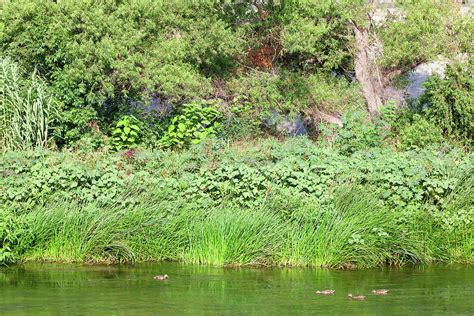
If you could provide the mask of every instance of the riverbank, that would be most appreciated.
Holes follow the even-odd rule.
[[[393,264],[448,262],[473,263],[473,195],[472,156],[457,150],[426,149],[401,152],[374,148],[344,155],[330,148],[318,146],[306,139],[295,138],[282,142],[269,140],[258,143],[226,146],[211,142],[180,152],[126,152],[118,154],[102,153],[84,154],[49,152],[14,152],[5,154],[2,159],[0,247],[0,261],[7,263],[27,261],[84,262],[115,263],[119,262],[174,261],[194,264],[223,265],[261,265],[363,268]]]

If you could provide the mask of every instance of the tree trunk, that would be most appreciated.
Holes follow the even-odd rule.
[[[374,118],[378,116],[382,103],[381,98],[379,94],[382,89],[379,81],[377,77],[377,69],[370,59],[368,54],[369,46],[369,28],[359,27],[354,23],[351,24],[355,35],[355,44],[356,48],[355,61],[355,72],[356,78],[362,87],[363,94],[367,104],[368,110],[372,118]]]

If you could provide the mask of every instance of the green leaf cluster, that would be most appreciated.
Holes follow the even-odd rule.
[[[10,201],[13,206],[22,205],[27,209],[37,204],[65,199],[74,200],[85,202],[100,201],[110,203],[123,188],[127,180],[126,173],[115,165],[118,161],[117,157],[109,156],[99,159],[100,155],[88,158],[92,160],[83,160],[73,157],[69,154],[47,154],[39,152],[31,152],[27,153],[9,153],[0,163],[1,172],[7,175],[1,179],[2,189],[0,193],[2,201]]]
[[[359,150],[348,156],[332,149],[314,146],[309,140],[296,139],[282,143],[267,141],[247,149],[239,148],[212,146],[207,142],[183,151],[161,151],[138,153],[133,157],[127,158],[111,154],[25,153],[8,153],[1,159],[0,201],[2,205],[15,207],[19,210],[27,210],[36,205],[45,205],[64,200],[82,203],[97,202],[106,205],[117,203],[133,203],[134,197],[145,197],[150,204],[157,199],[169,201],[201,201],[209,205],[217,205],[223,203],[233,203],[243,207],[259,205],[265,201],[282,195],[315,200],[322,209],[331,201],[331,193],[334,187],[349,183],[378,188],[378,197],[383,204],[401,213],[407,207],[421,208],[426,206],[434,210],[442,210],[450,205],[450,213],[457,214],[448,198],[462,183],[466,183],[465,177],[472,173],[473,157],[458,150],[441,151],[434,148],[428,148],[399,152],[390,149],[374,148]],[[149,193],[157,191],[166,192],[165,196]],[[465,205],[459,208],[470,212],[469,207]],[[285,213],[291,213],[295,210],[287,209]]]
[[[198,144],[208,137],[216,134],[221,125],[220,121],[221,115],[218,109],[212,104],[204,104],[201,102],[195,102],[184,105],[183,106],[180,114],[176,115],[172,118],[171,122],[166,131],[160,140],[161,147],[168,148],[172,147],[183,148],[193,144]]]
[[[0,211],[0,264],[8,264],[13,263],[18,260],[18,255],[17,251],[19,246],[22,229],[18,219],[12,212],[6,209],[1,208]]]
[[[133,116],[124,115],[116,124],[115,128],[112,132],[112,143],[115,150],[129,149],[136,147],[140,143],[141,139],[141,131],[138,119]]]

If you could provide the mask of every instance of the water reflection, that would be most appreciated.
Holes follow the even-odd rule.
[[[315,269],[251,268],[219,268],[173,264],[143,264],[132,266],[99,266],[36,264],[0,270],[0,311],[4,314],[28,314],[35,313],[76,314],[104,313],[125,314],[234,314],[316,313],[399,314],[441,313],[468,314],[474,313],[474,269],[470,266],[425,266],[354,271],[335,271]],[[367,300],[359,302],[348,300],[346,296],[348,292],[365,294]],[[323,289],[336,289],[335,296],[315,296],[314,291]],[[390,288],[389,296],[375,296],[370,294],[371,289]],[[170,274],[170,280],[161,282],[153,281],[154,274]]]

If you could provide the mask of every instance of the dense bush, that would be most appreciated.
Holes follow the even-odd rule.
[[[359,150],[366,148],[380,147],[382,144],[382,139],[380,131],[377,127],[364,112],[357,111],[348,113],[343,119],[343,127],[338,132],[335,142],[342,154],[351,154]]]
[[[26,153],[7,153],[1,163],[3,173],[1,199],[3,203],[13,202],[28,205],[54,199],[68,199],[85,202],[97,199],[105,203],[116,201],[116,196],[129,190],[146,191],[147,187],[157,185],[167,191],[174,191],[174,197],[183,196],[192,199],[209,199],[217,203],[232,201],[244,206],[258,204],[260,200],[283,189],[292,191],[296,195],[312,197],[325,201],[332,187],[339,183],[351,182],[357,184],[374,185],[381,189],[381,197],[385,203],[393,207],[403,207],[410,204],[432,203],[437,206],[454,188],[463,175],[469,173],[472,157],[454,149],[445,153],[430,149],[396,152],[391,149],[367,148],[353,152],[348,158],[346,152],[339,153],[329,148],[318,148],[306,140],[296,140],[283,144],[269,142],[259,145],[255,152],[238,150],[230,148],[210,147],[208,143],[184,153],[169,153],[160,151],[146,154],[137,153],[123,157],[107,154],[86,155]]]
[[[473,21],[468,17],[463,17],[460,11],[460,7],[452,1],[436,1],[422,0],[420,1],[399,1],[399,13],[391,15],[379,28],[377,32],[383,43],[383,52],[380,62],[385,69],[392,71],[397,70],[406,71],[419,64],[433,59],[440,55],[451,57],[457,54],[468,53],[472,50],[470,39],[474,25]]]
[[[142,145],[152,148],[160,147],[159,138],[167,138],[171,112],[180,116],[186,104],[205,102],[210,99],[220,99],[223,109],[250,107],[246,115],[229,115],[223,111],[222,116],[232,118],[226,121],[229,133],[225,138],[240,138],[238,127],[228,125],[248,122],[246,129],[259,131],[257,121],[276,111],[283,115],[298,114],[314,121],[316,111],[340,115],[365,108],[365,102],[359,86],[354,79],[354,23],[360,27],[368,27],[367,12],[374,10],[364,1],[262,1],[259,9],[250,2],[201,1],[197,2],[137,0],[118,1],[34,1],[19,0],[3,3],[0,19],[0,48],[2,55],[14,58],[27,73],[38,71],[62,105],[52,135],[57,146],[86,150],[100,148],[106,141],[103,137],[123,115],[133,115],[142,120],[138,112],[155,113],[144,120]],[[464,18],[450,1],[401,1],[399,14],[389,16],[384,23],[373,22],[371,44],[382,44],[383,52],[374,54],[384,74],[408,71],[414,66],[442,54],[449,57],[469,52],[469,36],[473,26],[472,19]],[[164,145],[174,148],[173,140]],[[463,130],[470,127],[463,121]]]
[[[399,147],[403,150],[427,147],[433,145],[437,145],[443,142],[442,129],[438,126],[422,117],[418,114],[414,114],[411,119],[409,124],[403,125],[399,131]]]
[[[37,67],[39,73],[46,78],[58,98],[64,103],[63,118],[65,128],[58,138],[67,144],[78,139],[70,133],[75,130],[83,131],[89,122],[99,116],[99,123],[106,121],[113,111],[136,100],[142,100],[157,94],[173,102],[179,102],[183,99],[209,96],[212,88],[210,76],[224,73],[233,66],[233,56],[239,46],[239,39],[219,17],[211,2],[185,3],[178,1],[153,1],[143,0],[119,2],[111,1],[80,1],[59,1],[40,0],[34,3],[27,1],[8,2],[4,5],[0,19],[4,27],[0,36],[0,47],[2,52],[15,58],[30,72]]]
[[[204,95],[210,90],[209,80],[202,74],[223,71],[238,42],[224,23],[220,21],[211,3],[183,4],[179,1],[161,2],[143,0],[122,2],[104,1],[97,3],[93,1],[66,1],[56,2],[44,0],[33,3],[26,1],[15,1],[4,6],[2,16],[5,27],[0,41],[2,48],[31,69],[37,64],[41,73],[51,82],[59,97],[69,106],[99,106],[108,98],[141,98],[144,92],[159,92],[171,98]]]
[[[55,200],[68,199],[91,202],[96,200],[109,202],[113,201],[119,190],[122,192],[125,187],[121,188],[126,178],[126,171],[114,164],[119,163],[119,159],[109,155],[95,161],[99,154],[83,161],[79,159],[71,159],[71,155],[57,154],[52,155],[45,153],[38,152],[22,153],[8,153],[1,163],[1,167],[3,175],[1,196],[3,201],[9,200],[14,205],[24,205],[27,209],[32,205],[51,199]]]
[[[242,76],[229,82],[229,92],[233,95],[238,96],[249,102],[255,107],[265,110],[273,110],[296,113],[301,112],[311,115],[312,111],[317,110],[333,113],[342,113],[349,111],[358,109],[362,110],[364,106],[364,102],[358,86],[349,82],[342,77],[322,73],[318,74],[303,74],[291,72],[282,72],[278,75],[259,72],[252,72],[244,76]]]
[[[452,66],[448,66],[446,72],[444,79],[434,76],[426,83],[426,90],[419,100],[422,114],[431,122],[441,129],[445,135],[456,139],[471,145],[474,140],[474,80],[472,76],[474,68],[474,64],[470,62],[467,64],[463,64]]]
[[[245,139],[256,138],[263,135],[260,125],[262,124],[261,117],[261,111],[252,106],[252,103],[237,99],[236,102],[232,102],[227,106],[221,107],[221,111],[223,114],[223,121],[221,130],[219,134],[224,140],[231,141],[237,141]]]
[[[359,15],[359,10],[365,8],[364,1],[303,1],[301,2],[291,2],[282,5],[280,21],[282,30],[281,33],[281,39],[284,53],[300,67],[307,68],[320,68],[331,71],[335,69],[347,71],[353,69],[352,63],[353,55],[352,51],[347,48],[352,46],[353,42],[352,31],[350,24],[348,23],[350,19],[357,19]]]

